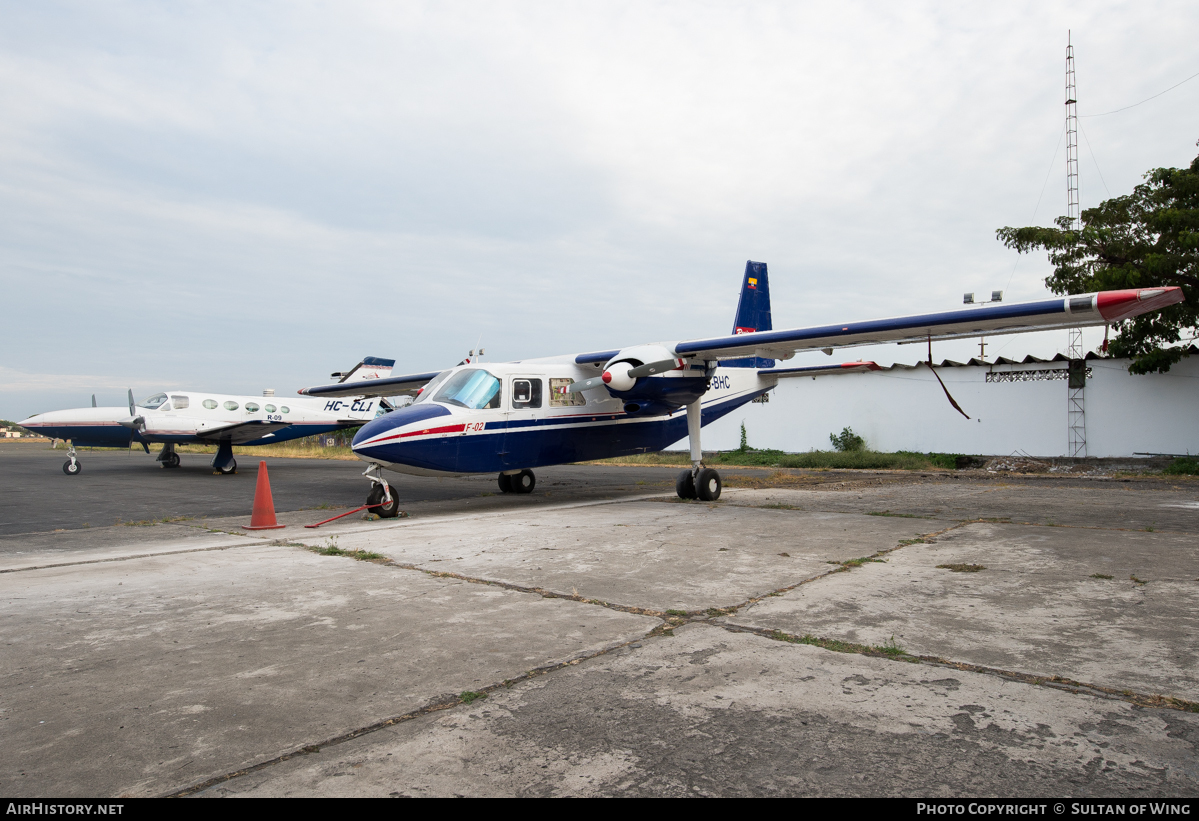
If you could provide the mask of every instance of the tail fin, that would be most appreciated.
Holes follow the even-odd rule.
[[[740,297],[732,334],[752,333],[772,330],[772,326],[767,265],[763,262],[747,261]],[[721,361],[721,367],[768,368],[775,365],[775,360],[758,357],[749,357],[738,359]]]
[[[348,372],[331,374],[331,378],[336,378],[341,383],[362,381],[389,377],[395,364],[395,360],[367,356]]]

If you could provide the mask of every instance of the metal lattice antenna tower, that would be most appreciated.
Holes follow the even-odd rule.
[[[1084,395],[1086,371],[1081,328],[1075,328],[1068,331],[1068,356],[1070,360],[1068,379],[1068,455],[1072,457],[1087,456]],[[1077,99],[1073,50],[1069,31],[1066,58],[1066,90],[1067,184],[1069,229],[1075,231],[1082,231],[1079,190]]]

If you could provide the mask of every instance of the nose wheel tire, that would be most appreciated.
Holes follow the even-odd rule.
[[[532,492],[536,483],[536,479],[534,473],[529,470],[522,470],[520,473],[509,477],[513,492],[523,494],[527,494]]]
[[[721,496],[722,482],[719,474],[715,469],[705,469],[699,471],[695,481],[697,497],[703,501],[716,501]]]
[[[697,495],[692,473],[689,469],[678,474],[676,481],[676,493],[680,499],[696,499]]]
[[[374,484],[365,502],[369,506],[379,505],[375,507],[369,507],[368,512],[377,514],[382,518],[396,518],[399,513],[399,504],[398,499],[393,491],[390,501],[384,504],[385,493],[382,484]]]
[[[63,464],[63,472],[69,476],[78,475],[81,471],[81,466],[80,462],[76,460],[74,461],[69,460]]]
[[[178,468],[181,463],[180,457],[176,454],[170,454],[162,463],[162,467],[167,469]]]

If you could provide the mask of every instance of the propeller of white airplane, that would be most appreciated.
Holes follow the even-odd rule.
[[[130,419],[122,420],[120,424],[132,430],[144,432],[145,426],[145,421],[144,416],[137,414],[135,401],[131,389],[128,392],[128,403],[130,415]]]

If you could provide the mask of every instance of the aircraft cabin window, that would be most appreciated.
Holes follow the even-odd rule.
[[[230,400],[223,403],[224,409],[231,411],[237,410],[239,406],[237,402]]]
[[[153,396],[137,404],[138,407],[149,409],[157,409],[167,401],[167,396],[164,392]]]
[[[171,397],[172,404],[174,409],[187,409],[189,406],[189,399],[187,396],[173,395]]]
[[[245,410],[249,413],[255,413],[259,411],[259,405],[253,402],[245,404]]]
[[[282,413],[286,414],[290,412],[289,407],[287,406],[281,406],[279,409]]]
[[[277,409],[275,405],[267,404],[265,407],[265,411],[268,413],[275,413]]]
[[[542,379],[514,379],[512,383],[512,406],[514,410],[540,408],[542,404]]]
[[[204,408],[212,410],[217,408],[217,402],[212,399],[205,399],[202,404]]]
[[[458,372],[449,378],[434,397],[434,401],[471,409],[494,409],[500,407],[501,395],[501,381],[487,371],[480,369],[468,369]]]
[[[566,392],[568,387],[575,381],[569,378],[550,378],[550,398],[549,403],[550,407],[582,406],[586,404],[586,400],[582,393],[570,394]]]

